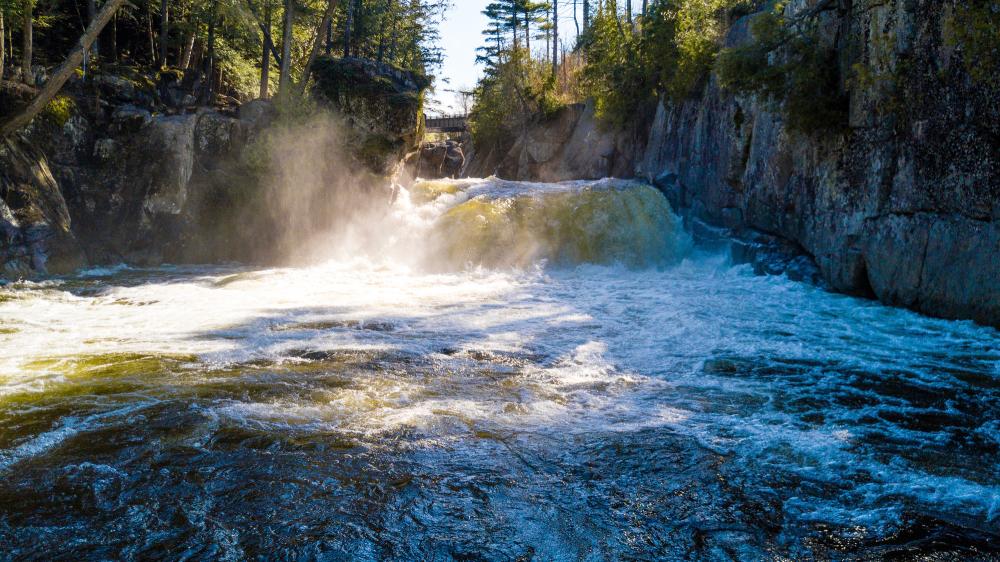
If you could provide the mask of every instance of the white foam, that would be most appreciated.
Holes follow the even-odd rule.
[[[892,438],[946,446],[948,434],[914,429],[878,417],[889,412],[912,417],[937,410],[888,393],[893,385],[911,384],[931,394],[956,391],[996,401],[996,385],[974,388],[928,365],[957,365],[987,377],[1000,377],[1000,338],[996,331],[966,323],[936,320],[771,277],[754,277],[746,266],[729,268],[724,257],[693,257],[662,271],[588,265],[566,268],[428,272],[390,253],[333,260],[313,267],[236,270],[223,268],[130,272],[130,277],[148,275],[147,282],[125,286],[101,280],[98,292],[76,297],[65,280],[11,287],[18,298],[0,302],[0,320],[18,331],[0,335],[0,405],[11,394],[44,392],[69,382],[57,372],[31,366],[42,358],[120,353],[196,354],[207,368],[216,369],[262,359],[301,365],[294,352],[347,350],[387,356],[388,371],[374,381],[354,371],[348,387],[288,400],[219,402],[208,413],[226,422],[310,431],[342,430],[371,434],[409,427],[450,436],[480,425],[538,432],[628,432],[662,427],[691,438],[712,451],[830,483],[870,472],[870,483],[856,491],[857,506],[841,498],[826,505],[805,502],[805,516],[860,523],[872,518],[887,521],[899,515],[899,508],[880,506],[878,499],[895,495],[997,521],[999,487],[939,465],[932,470],[904,460],[892,463],[863,444],[864,432],[875,428]],[[404,193],[396,213],[418,229],[464,198],[522,191],[580,189],[579,183],[542,186],[480,180],[467,182],[460,194],[444,195],[417,214]],[[52,449],[83,427],[67,423],[1,454],[0,469]],[[822,418],[812,422],[778,404],[806,400]],[[852,408],[832,401],[854,383],[861,404]],[[996,442],[999,430],[994,420],[979,420],[977,433]],[[725,359],[735,363],[732,373],[705,368]],[[956,348],[976,360],[949,355]],[[419,358],[412,365],[392,356]]]

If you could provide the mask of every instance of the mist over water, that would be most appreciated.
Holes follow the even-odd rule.
[[[70,277],[0,288],[0,546],[10,558],[52,555],[127,559],[188,556],[194,558],[588,560],[649,559],[989,559],[1000,547],[1000,334],[972,323],[937,320],[731,266],[724,257],[696,252],[657,192],[648,186],[616,181],[527,184],[488,179],[421,183],[396,193],[393,204],[289,231],[298,266],[277,268],[185,267],[95,269]],[[288,180],[304,164],[288,154]]]

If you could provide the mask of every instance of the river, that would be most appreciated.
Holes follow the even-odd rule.
[[[0,558],[177,559],[539,560],[986,559],[1000,551],[1000,333],[971,323],[938,320],[776,277],[761,277],[721,256],[694,249],[653,188],[617,182],[579,182],[551,185],[472,180],[428,183],[400,195],[386,223],[364,229],[366,242],[298,267],[264,268],[237,266],[90,269],[64,277],[0,287]],[[371,244],[370,230],[386,231]]]

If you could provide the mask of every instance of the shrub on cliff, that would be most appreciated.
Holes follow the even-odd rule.
[[[847,125],[848,100],[842,89],[836,50],[832,46],[826,47],[819,39],[818,21],[798,18],[792,23],[783,15],[780,3],[775,11],[758,14],[751,22],[752,41],[744,45],[724,50],[719,54],[715,67],[721,87],[742,94],[756,94],[782,105],[791,129],[809,133],[813,132],[837,130]]]
[[[587,95],[595,100],[598,113],[605,121],[620,124],[626,122],[638,111],[662,94],[679,101],[690,95],[710,72],[729,21],[753,7],[753,0],[664,0],[650,5],[647,14],[633,25],[627,15],[620,12],[617,1],[610,0],[600,8],[591,26],[580,39],[587,61],[583,74]]]
[[[546,62],[532,59],[525,48],[514,47],[490,69],[475,89],[475,103],[470,113],[471,128],[476,144],[480,146],[488,146],[510,140],[515,132],[531,120],[552,115],[572,100],[558,90],[556,82]]]

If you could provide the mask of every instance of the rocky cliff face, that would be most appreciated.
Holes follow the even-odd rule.
[[[506,179],[547,181],[552,182],[576,179],[598,179],[611,176],[626,177],[633,175],[634,164],[645,143],[645,127],[630,127],[625,130],[609,130],[602,127],[595,118],[593,105],[576,104],[566,107],[551,117],[539,120],[528,126],[509,144],[474,148],[468,159],[464,175],[471,177],[487,177],[493,175]]]
[[[408,152],[418,148],[422,135],[422,93],[429,85],[428,78],[375,61],[355,58],[337,58],[325,56],[319,58],[311,69],[316,82],[313,91],[314,97],[324,105],[345,116],[350,134],[346,140],[357,158],[376,173],[386,173],[399,163]]]
[[[665,193],[676,210],[688,216],[696,228],[719,227],[745,232],[769,234],[805,251],[815,260],[826,283],[837,291],[868,296],[936,316],[975,320],[1000,327],[1000,91],[971,77],[963,63],[963,52],[947,42],[947,24],[956,3],[938,0],[892,0],[868,6],[855,1],[851,13],[831,11],[821,17],[822,40],[838,50],[844,89],[850,100],[849,123],[838,133],[795,133],[785,121],[781,107],[763,99],[733,95],[721,89],[713,76],[697,95],[680,104],[661,101],[646,138],[634,142],[620,132],[601,132],[586,109],[572,108],[557,119],[530,129],[509,149],[476,152],[466,174],[499,176],[511,179],[556,180],[607,175],[646,177]],[[749,17],[735,24],[726,41],[730,47],[750,40]],[[794,13],[816,4],[814,0],[795,0],[785,8]],[[861,64],[875,79],[848,79]]]
[[[212,257],[211,240],[203,238],[204,230],[223,218],[207,216],[218,210],[211,202],[226,194],[225,182],[243,172],[235,155],[264,124],[262,108],[249,105],[238,118],[209,110],[177,115],[155,115],[139,106],[121,105],[108,112],[105,121],[72,109],[63,123],[41,117],[23,136],[6,142],[0,156],[2,199],[8,210],[3,227],[8,235],[3,260],[8,276],[37,272],[61,273],[88,263],[129,262],[141,264]]]
[[[19,276],[35,271],[70,269],[83,263],[82,252],[72,232],[68,208],[45,157],[28,144],[18,140],[4,140],[0,146],[0,262],[6,275]]]
[[[420,98],[426,83],[414,75],[368,61],[321,59],[317,64],[315,100],[332,110],[301,115],[290,110],[283,120],[270,102],[254,101],[235,109],[235,102],[218,109],[195,107],[191,89],[169,72],[150,77],[135,75],[98,75],[74,78],[44,113],[16,137],[0,142],[0,279],[70,271],[86,264],[130,263],[143,264],[270,260],[288,256],[301,233],[330,225],[348,192],[377,206],[390,198],[387,175],[419,141],[421,123]],[[35,92],[0,81],[0,112],[23,106]]]
[[[281,120],[271,102],[256,101],[234,108],[213,109],[171,105],[165,101],[181,96],[169,87],[136,87],[137,81],[111,76],[75,79],[47,110],[15,138],[0,142],[0,279],[70,271],[86,264],[128,263],[141,264],[271,260],[288,251],[293,235],[329,223],[340,201],[332,192],[388,187],[387,173],[417,141],[420,125],[419,84],[383,64],[351,78],[366,94],[363,101],[347,96],[334,113],[312,114],[301,124],[297,115]],[[0,107],[9,109],[8,98],[21,105],[30,93],[0,89]],[[293,189],[299,206],[288,206],[276,189]],[[317,90],[320,104],[332,103]],[[290,161],[295,159],[298,170],[288,170]],[[382,189],[387,201],[391,190]],[[299,185],[309,179],[314,186]]]
[[[469,139],[459,140],[449,139],[440,141],[426,142],[422,144],[418,150],[411,153],[406,158],[404,171],[407,180],[419,178],[426,179],[457,178],[465,167],[466,159],[463,144],[468,143]]]
[[[891,80],[889,85],[845,83],[850,99],[850,127],[844,133],[808,136],[788,130],[778,107],[759,99],[735,97],[720,90],[714,78],[697,98],[680,105],[661,104],[638,173],[659,185],[677,209],[690,209],[694,216],[729,227],[750,227],[795,241],[814,257],[828,283],[838,291],[879,297],[884,302],[950,318],[969,318],[1000,326],[1000,96],[996,90],[973,80],[963,67],[960,54],[944,40],[950,4],[936,0],[894,0],[846,16],[831,14],[821,25],[841,30],[838,45],[859,55],[845,58],[845,64],[863,64]],[[748,38],[746,21],[736,26],[728,39],[732,45]]]

